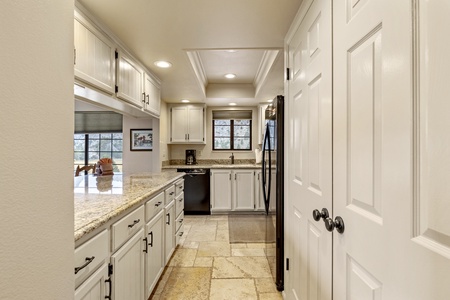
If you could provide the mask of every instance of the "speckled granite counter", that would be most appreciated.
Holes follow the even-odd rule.
[[[209,164],[187,165],[182,164],[184,165],[170,165],[162,167],[164,169],[197,169],[201,168],[212,169],[261,169],[261,164]]]
[[[74,223],[75,235],[75,241],[94,230],[125,211],[130,208],[137,207],[161,190],[169,184],[183,177],[184,173],[177,173],[176,170],[163,170],[158,174],[146,173],[134,174],[130,176],[124,176],[120,174],[109,176],[101,176],[97,177],[92,175],[80,176],[74,178],[74,201],[75,219]]]

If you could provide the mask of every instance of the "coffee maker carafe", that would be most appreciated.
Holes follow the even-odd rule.
[[[196,150],[186,150],[186,162],[185,160],[186,165],[192,165],[196,164]]]

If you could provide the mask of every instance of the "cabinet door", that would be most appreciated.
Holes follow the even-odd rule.
[[[146,226],[146,234],[148,246],[148,252],[146,256],[145,285],[145,300],[149,297],[159,278],[165,266],[164,261],[164,211],[160,211]]]
[[[224,170],[219,169],[215,170],[211,170],[211,205],[212,205],[211,210],[212,212],[221,211],[231,211],[232,207],[231,202],[231,170]]]
[[[145,104],[145,109],[156,116],[160,116],[160,86],[152,77],[145,73],[144,76],[144,82]]]
[[[255,209],[258,211],[264,211],[264,201],[263,196],[262,185],[261,170],[257,170],[255,174],[255,184],[254,189],[255,193],[254,197],[255,201]]]
[[[113,272],[112,276],[113,286],[113,300],[140,300],[144,299],[144,278],[145,254],[143,250],[145,246],[143,241],[144,239],[144,230],[142,227],[138,232],[113,255],[111,257],[111,262],[113,266]]]
[[[204,108],[202,107],[188,107],[188,142],[204,142]]]
[[[105,280],[107,279],[108,275],[108,269],[107,264],[103,264],[103,266],[94,273],[80,286],[75,290],[75,300],[104,300],[105,296],[109,296],[105,290],[106,286]]]
[[[187,141],[187,134],[188,130],[187,125],[187,107],[172,107],[171,110],[171,142],[183,142],[183,143]]]
[[[143,93],[143,72],[141,68],[130,58],[120,51],[118,52],[117,89],[117,97],[141,108],[143,105],[144,96]]]
[[[233,210],[240,211],[238,210],[252,211],[255,209],[254,200],[254,170],[235,170],[232,175],[233,183]]]
[[[175,247],[175,225],[176,219],[175,212],[175,208],[174,204],[175,202],[174,200],[166,207],[165,212],[165,264],[167,264],[170,259]]]
[[[114,94],[115,84],[115,48],[113,42],[104,35],[85,19],[82,15],[75,11],[74,28],[75,61],[74,72],[75,78],[80,80],[109,93]]]
[[[265,131],[266,122],[265,119],[265,111],[268,106],[269,105],[261,105],[257,108],[259,109],[259,114],[258,133],[258,144],[263,144],[263,142]]]

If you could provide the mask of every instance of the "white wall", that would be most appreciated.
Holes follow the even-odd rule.
[[[70,300],[74,298],[74,265],[73,154],[73,5],[73,1],[35,0],[0,1],[0,57],[1,61],[0,76],[0,208],[0,299]]]
[[[206,114],[206,145],[169,145],[170,155],[170,159],[185,159],[185,149],[197,149],[197,159],[228,159],[232,152],[234,153],[235,159],[255,159],[254,149],[259,147],[258,144],[258,128],[259,120],[257,107],[235,107],[231,108],[229,106],[225,107],[207,107]],[[212,110],[252,110],[252,151],[212,151]]]
[[[147,118],[136,118],[123,115],[123,174],[129,174],[141,172],[153,172],[157,173],[161,171],[160,154],[160,147],[159,142],[160,138],[159,129],[159,120],[151,117]],[[153,129],[153,151],[130,151],[130,129],[149,129],[149,128]]]

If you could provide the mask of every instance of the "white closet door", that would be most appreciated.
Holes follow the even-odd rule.
[[[334,254],[333,293],[334,299],[447,299],[450,292],[449,278],[450,268],[450,231],[447,219],[450,210],[448,202],[450,176],[448,159],[450,152],[448,82],[439,79],[448,78],[450,42],[449,34],[450,22],[450,8],[446,1],[410,1],[366,0],[362,1],[339,1],[334,4],[334,179],[334,217],[341,216],[345,223],[345,232],[341,234],[334,232]],[[413,39],[413,24],[417,26],[417,36]],[[415,61],[412,49],[418,54]]]
[[[285,229],[286,256],[290,263],[289,271],[285,272],[285,288],[287,299],[330,300],[332,296],[332,234],[326,231],[323,220],[316,222],[312,215],[314,210],[325,208],[332,214],[332,97],[331,8],[331,2],[327,0],[304,1],[301,8],[303,15],[298,26],[287,39],[288,55],[288,64],[291,76],[288,85],[286,109],[287,121],[286,125],[287,137],[286,159],[289,163],[285,176],[287,186],[285,212],[286,220]]]

